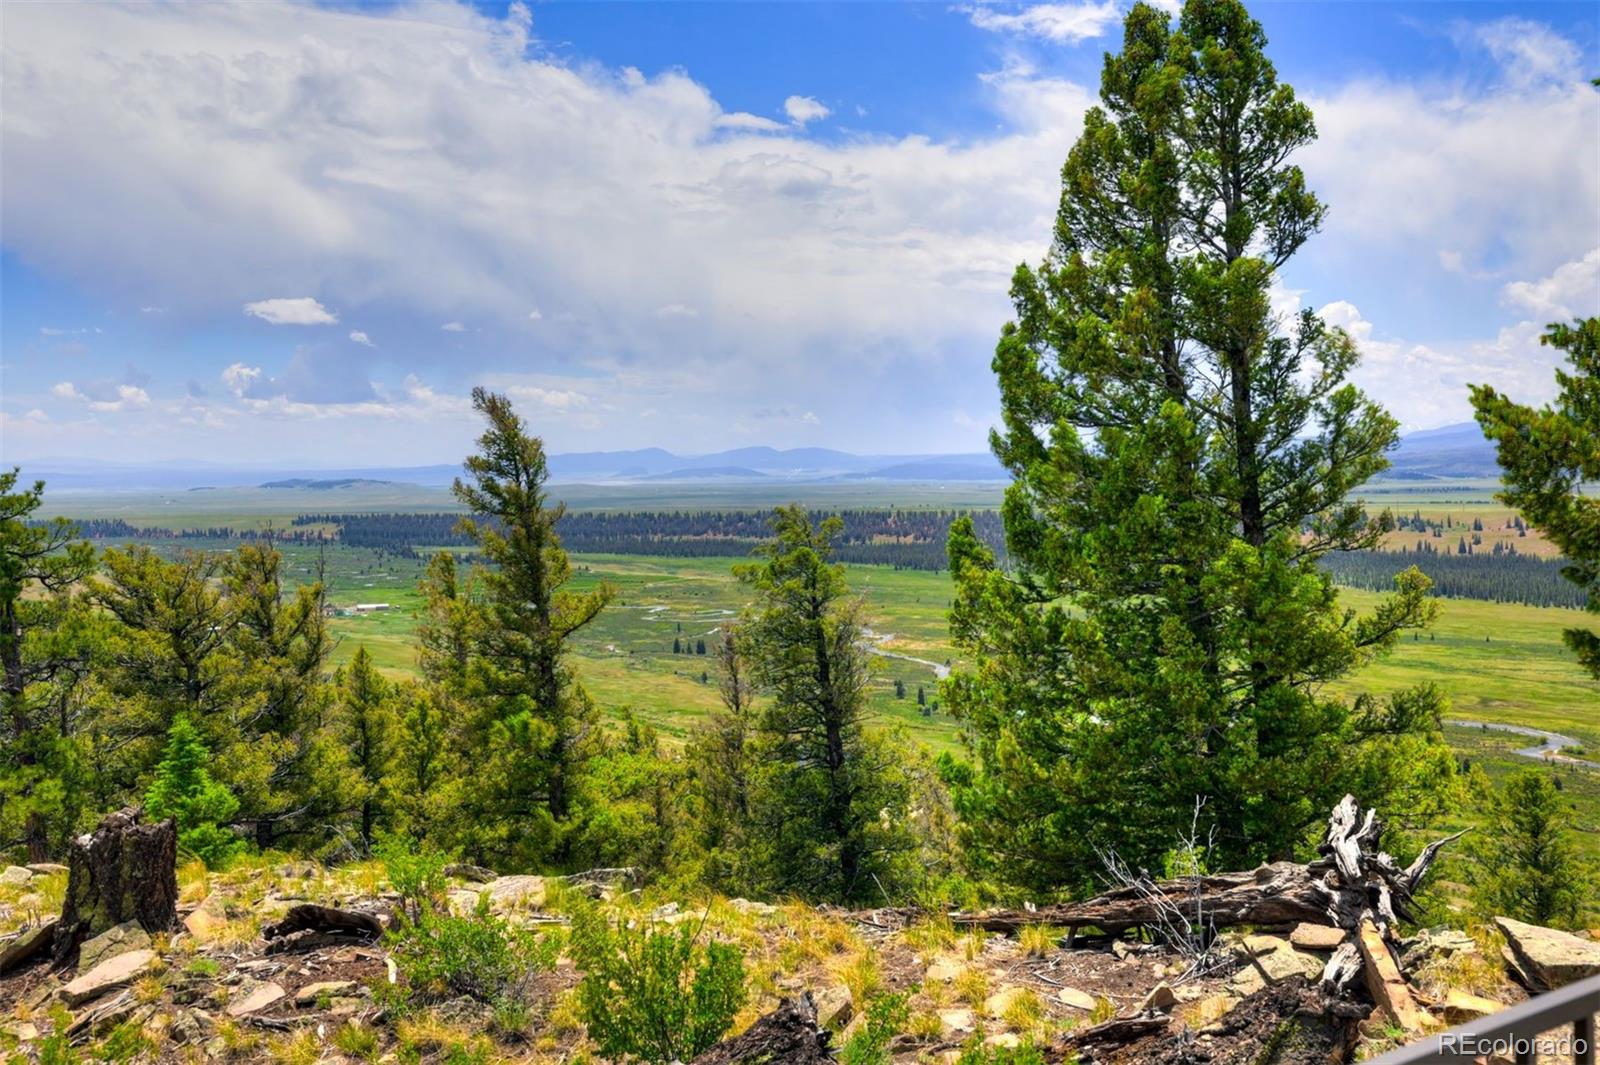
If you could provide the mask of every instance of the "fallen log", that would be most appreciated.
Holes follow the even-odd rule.
[[[1403,870],[1380,848],[1384,824],[1372,810],[1362,813],[1353,796],[1347,796],[1334,808],[1317,859],[1305,864],[1278,861],[1250,871],[1215,874],[1125,886],[1084,901],[1017,910],[948,914],[957,927],[1009,933],[1028,925],[1045,924],[1066,927],[1073,936],[1082,927],[1096,927],[1114,935],[1142,926],[1159,926],[1164,912],[1175,906],[1200,913],[1212,929],[1310,922],[1354,931],[1370,916],[1386,942],[1394,942],[1399,921],[1408,919],[1410,900],[1441,848],[1461,833],[1430,844]]]
[[[833,1058],[828,1048],[829,1033],[818,1025],[815,1005],[809,991],[796,998],[782,1000],[774,1011],[763,1016],[741,1035],[717,1044],[694,1058],[690,1065],[765,1065],[782,1062],[786,1065],[831,1065]]]
[[[274,940],[304,932],[312,932],[347,943],[351,941],[370,942],[381,937],[384,931],[384,924],[374,915],[362,912],[312,904],[299,904],[292,907],[282,920],[263,928],[262,933],[267,940]]]

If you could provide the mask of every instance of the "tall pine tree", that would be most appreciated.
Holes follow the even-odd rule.
[[[473,790],[480,856],[529,865],[562,860],[561,837],[577,778],[597,736],[597,711],[567,664],[568,643],[576,632],[592,621],[614,595],[609,585],[581,593],[567,588],[572,568],[555,529],[565,507],[551,504],[545,491],[548,469],[542,441],[530,434],[508,399],[479,387],[473,391],[474,408],[489,421],[476,453],[465,459],[467,478],[456,480],[453,492],[471,513],[460,524],[491,565],[481,574],[482,614],[473,624],[466,687],[475,708],[470,741],[486,758],[481,786]]]
[[[1354,490],[1383,467],[1397,423],[1347,382],[1358,355],[1349,337],[1308,311],[1285,323],[1271,308],[1274,274],[1319,226],[1325,211],[1289,158],[1316,135],[1310,110],[1275,75],[1260,27],[1236,0],[1189,0],[1178,22],[1143,2],[1126,16],[1122,52],[1106,57],[1100,99],[1066,161],[1052,249],[1038,268],[1019,266],[1012,285],[1016,319],[1005,326],[994,357],[1004,420],[991,445],[1014,479],[1002,507],[1012,571],[1001,570],[966,518],[954,524],[948,547],[958,586],[952,631],[975,664],[946,682],[946,704],[965,720],[976,764],[948,767],[973,854],[1008,878],[1037,887],[1088,887],[1107,847],[1131,863],[1157,869],[1202,795],[1217,830],[1218,859],[1233,865],[1289,853],[1346,788],[1389,810],[1397,792],[1449,771],[1436,731],[1440,699],[1430,688],[1345,702],[1324,689],[1431,615],[1426,579],[1412,571],[1372,617],[1351,617],[1315,561],[1323,552],[1371,547],[1387,526],[1367,518]]]

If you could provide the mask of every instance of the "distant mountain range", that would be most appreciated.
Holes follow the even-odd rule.
[[[563,483],[616,484],[641,483],[849,483],[872,481],[904,483],[1001,482],[1010,478],[992,455],[985,453],[934,455],[863,455],[823,448],[746,447],[706,455],[682,456],[660,448],[557,454],[549,459],[552,481]],[[42,478],[57,490],[150,489],[180,490],[205,487],[334,488],[372,486],[380,483],[446,486],[462,471],[458,464],[384,468],[243,468],[183,463],[121,464],[88,460],[41,460],[25,464],[25,478]],[[1399,480],[1433,480],[1496,477],[1495,450],[1473,422],[1406,434],[1390,456],[1393,465],[1384,477]]]

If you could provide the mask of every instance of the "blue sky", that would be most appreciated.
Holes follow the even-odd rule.
[[[5,5],[0,11],[6,96],[0,139],[0,456],[344,464],[453,461],[477,431],[464,396],[478,382],[507,390],[557,451],[660,445],[687,453],[758,443],[896,453],[980,450],[997,405],[989,362],[1012,267],[1046,248],[1060,162],[1077,133],[1126,5],[1094,1],[1035,5],[681,3],[306,5]],[[1362,343],[1361,383],[1414,429],[1465,419],[1465,382],[1491,379],[1532,400],[1550,394],[1552,359],[1536,338],[1548,319],[1600,312],[1600,96],[1585,81],[1600,70],[1600,11],[1594,4],[1255,3],[1281,76],[1314,106],[1323,137],[1298,160],[1331,210],[1327,226],[1281,274],[1280,307],[1316,307]]]

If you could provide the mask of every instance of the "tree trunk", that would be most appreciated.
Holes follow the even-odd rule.
[[[171,819],[154,824],[143,822],[141,808],[134,806],[106,816],[94,831],[71,842],[68,855],[69,883],[54,948],[54,963],[61,968],[73,960],[82,941],[126,921],[135,920],[149,933],[167,932],[177,925],[176,826]]]

